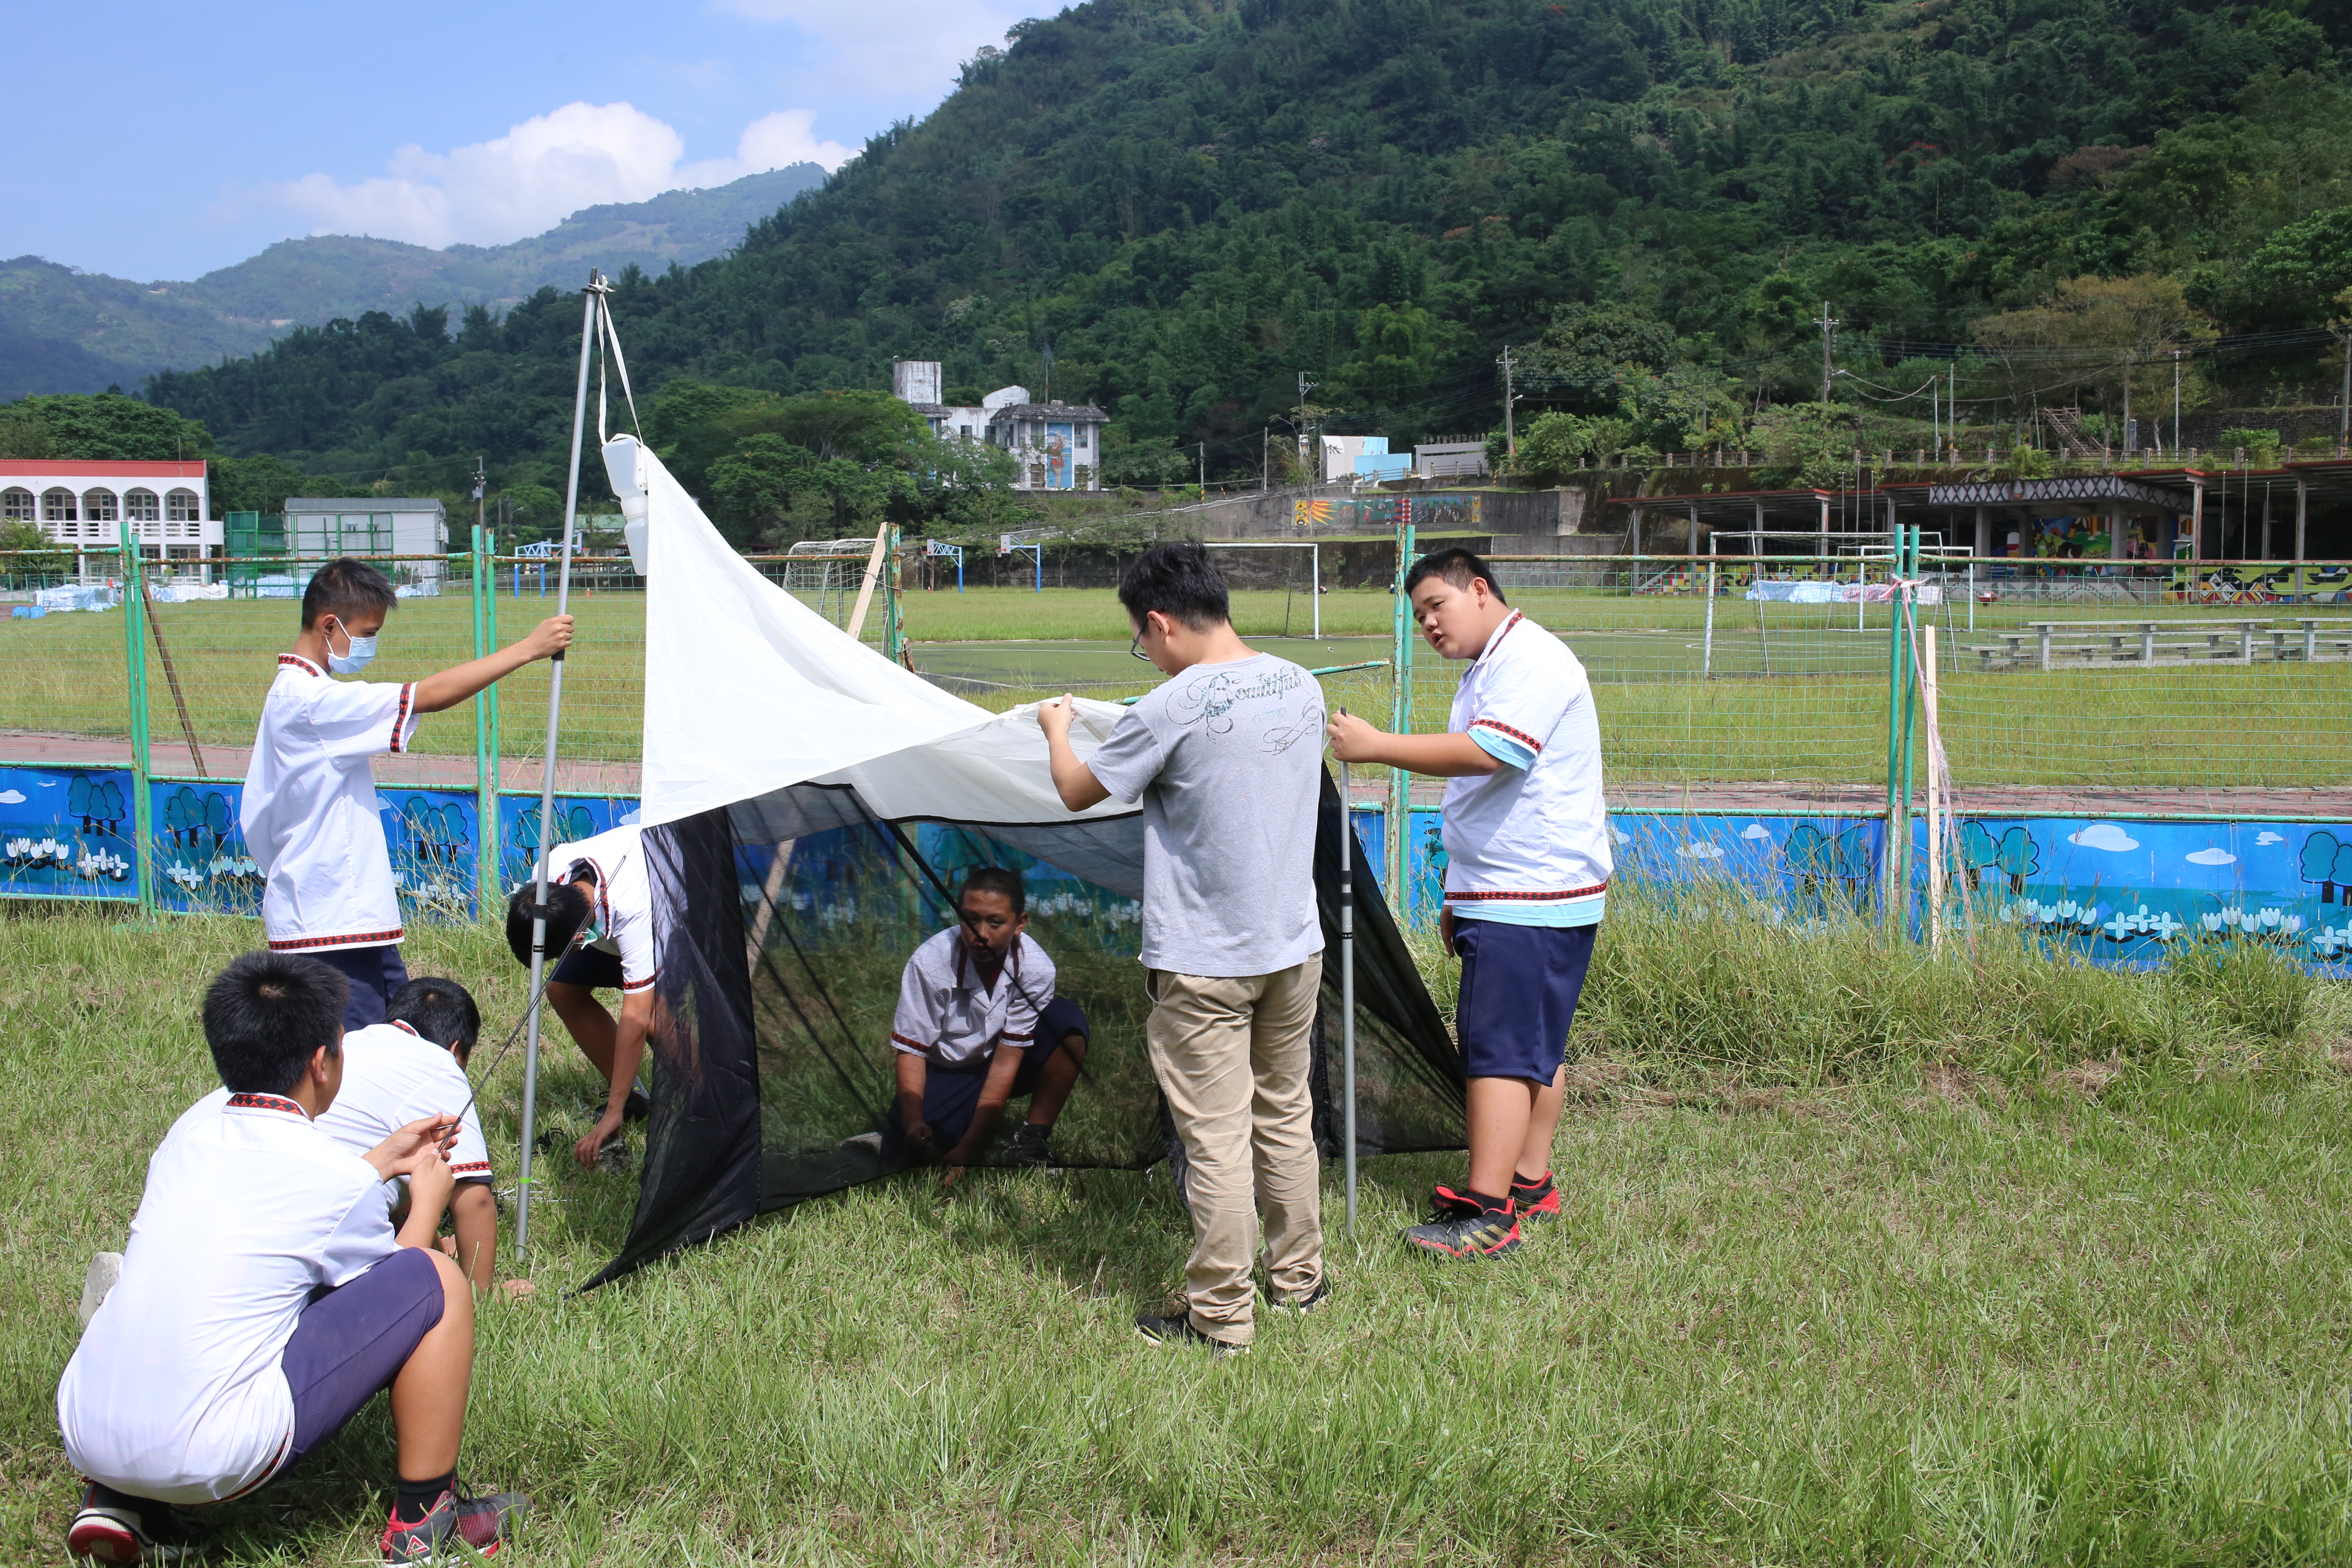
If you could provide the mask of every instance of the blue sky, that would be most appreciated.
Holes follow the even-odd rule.
[[[20,151],[0,176],[0,255],[37,254],[69,266],[144,280],[190,278],[247,257],[275,239],[311,233],[368,233],[425,244],[496,244],[540,231],[581,205],[632,200],[813,157],[831,167],[894,120],[929,112],[952,86],[958,64],[1038,5],[1035,0],[720,0],[668,8],[593,0],[463,5],[430,0],[394,8],[248,0],[221,7],[102,3],[13,8],[10,110]]]

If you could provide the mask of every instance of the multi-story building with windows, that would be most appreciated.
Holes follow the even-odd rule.
[[[1017,462],[1014,488],[1020,490],[1100,490],[1100,431],[1109,416],[1097,406],[1032,401],[1025,386],[1007,386],[987,395],[977,406],[943,405],[940,362],[897,361],[893,364],[894,394],[926,419],[933,433],[944,439],[981,440],[1012,452]]]
[[[85,571],[105,572],[89,558],[115,552],[125,541],[135,542],[145,559],[162,563],[165,573],[203,569],[204,562],[222,552],[222,523],[211,510],[206,463],[200,461],[131,461],[0,459],[0,520],[37,524],[51,542],[75,549]]]

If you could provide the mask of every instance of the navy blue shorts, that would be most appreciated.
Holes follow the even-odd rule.
[[[1563,1062],[1566,1044],[1600,926],[1536,927],[1457,917],[1453,930],[1462,966],[1455,1025],[1466,1078],[1514,1078],[1549,1085]]]
[[[296,1425],[283,1470],[332,1436],[378,1392],[389,1386],[427,1333],[442,1320],[446,1297],[438,1268],[426,1251],[404,1247],[340,1287],[315,1290],[281,1355],[281,1367],[293,1398]]]
[[[591,989],[619,989],[624,984],[624,969],[619,956],[591,945],[583,945],[562,958],[551,976],[553,981]]]
[[[302,952],[335,970],[347,979],[348,989],[342,1026],[348,1032],[384,1022],[390,999],[409,979],[398,944],[362,947],[328,947]]]
[[[933,1062],[926,1072],[923,1115],[933,1132],[935,1147],[945,1151],[961,1140],[973,1120],[990,1068],[990,1058],[948,1068]],[[1069,998],[1057,997],[1040,1012],[1034,1045],[1025,1051],[1007,1100],[1023,1100],[1033,1094],[1045,1064],[1065,1047],[1068,1035],[1090,1041],[1090,1028],[1082,1008]],[[884,1154],[894,1159],[904,1158],[905,1140],[898,1109],[895,1100],[887,1115],[884,1134]]]

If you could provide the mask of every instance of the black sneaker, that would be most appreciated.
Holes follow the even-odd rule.
[[[79,1561],[113,1565],[189,1562],[205,1553],[211,1546],[211,1532],[169,1504],[129,1496],[92,1481],[87,1485],[81,1507],[69,1527],[67,1542],[69,1554]]]
[[[1485,1211],[1474,1201],[1440,1187],[1438,1211],[1428,1222],[1407,1228],[1402,1237],[1407,1245],[1435,1255],[1458,1259],[1497,1258],[1517,1250],[1522,1243],[1518,1221],[1508,1206],[1500,1211]]]
[[[527,1495],[506,1493],[469,1498],[454,1488],[445,1490],[421,1520],[403,1522],[394,1507],[379,1544],[385,1564],[461,1562],[475,1555],[494,1556],[530,1504]]]
[[[1514,1177],[1510,1193],[1513,1213],[1524,1222],[1551,1223],[1559,1220],[1561,1211],[1561,1201],[1554,1178],[1548,1173],[1538,1183],[1529,1185]]]
[[[1327,1268],[1318,1278],[1315,1287],[1303,1294],[1276,1293],[1269,1288],[1265,1292],[1271,1310],[1304,1316],[1318,1311],[1328,1302],[1331,1293],[1330,1277]]]
[[[1013,1133],[1005,1159],[1009,1165],[1023,1168],[1042,1168],[1050,1164],[1050,1127],[1025,1122]]]
[[[653,1103],[650,1096],[644,1088],[633,1086],[624,1106],[624,1121],[644,1121],[649,1117]],[[598,1115],[602,1114],[603,1107],[598,1107]]]
[[[1145,1313],[1137,1316],[1136,1326],[1141,1337],[1159,1344],[1204,1347],[1221,1358],[1246,1354],[1250,1346],[1223,1341],[1202,1332],[1190,1323],[1189,1313],[1168,1316]]]

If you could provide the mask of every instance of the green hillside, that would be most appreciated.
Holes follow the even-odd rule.
[[[825,178],[818,165],[805,163],[761,174],[714,189],[669,192],[646,202],[586,207],[543,234],[500,247],[454,246],[443,250],[361,237],[326,236],[278,242],[255,257],[187,282],[139,283],[91,274],[30,255],[0,264],[0,397],[99,390],[112,382],[131,385],[165,367],[185,368],[260,351],[288,328],[409,309],[415,304],[511,306],[548,283],[573,283],[593,265],[658,271],[719,256],[740,241],[749,227]]]
[[[1820,378],[1819,301],[1833,301],[1841,367],[1885,380],[1997,331],[2002,355],[1974,353],[1963,389],[1985,419],[2036,397],[2034,335],[2072,342],[2124,320],[2161,346],[2252,330],[2316,328],[2352,279],[2350,90],[2338,79],[2339,5],[2002,0],[1099,0],[1023,27],[927,120],[879,137],[839,176],[756,227],[737,254],[669,275],[627,277],[614,301],[640,386],[681,375],[786,394],[884,385],[893,355],[942,358],[951,389],[1040,383],[1050,346],[1055,395],[1093,399],[1117,416],[1108,465],[1129,478],[1191,463],[1177,448],[1209,442],[1212,468],[1256,470],[1262,429],[1296,405],[1302,372],[1338,425],[1408,439],[1498,425],[1500,348],[1530,345],[1536,401],[1652,422],[1654,443],[1741,436],[1759,407],[1813,395]],[[151,395],[209,425],[230,451],[274,450],[350,468],[482,449],[508,461],[549,456],[564,425],[572,300],[549,294],[499,319],[382,318],[288,338],[257,359],[158,378]],[[2188,395],[2210,405],[2330,372],[2322,333],[2204,365]],[[2120,395],[2088,374],[2057,395],[2092,408]]]

